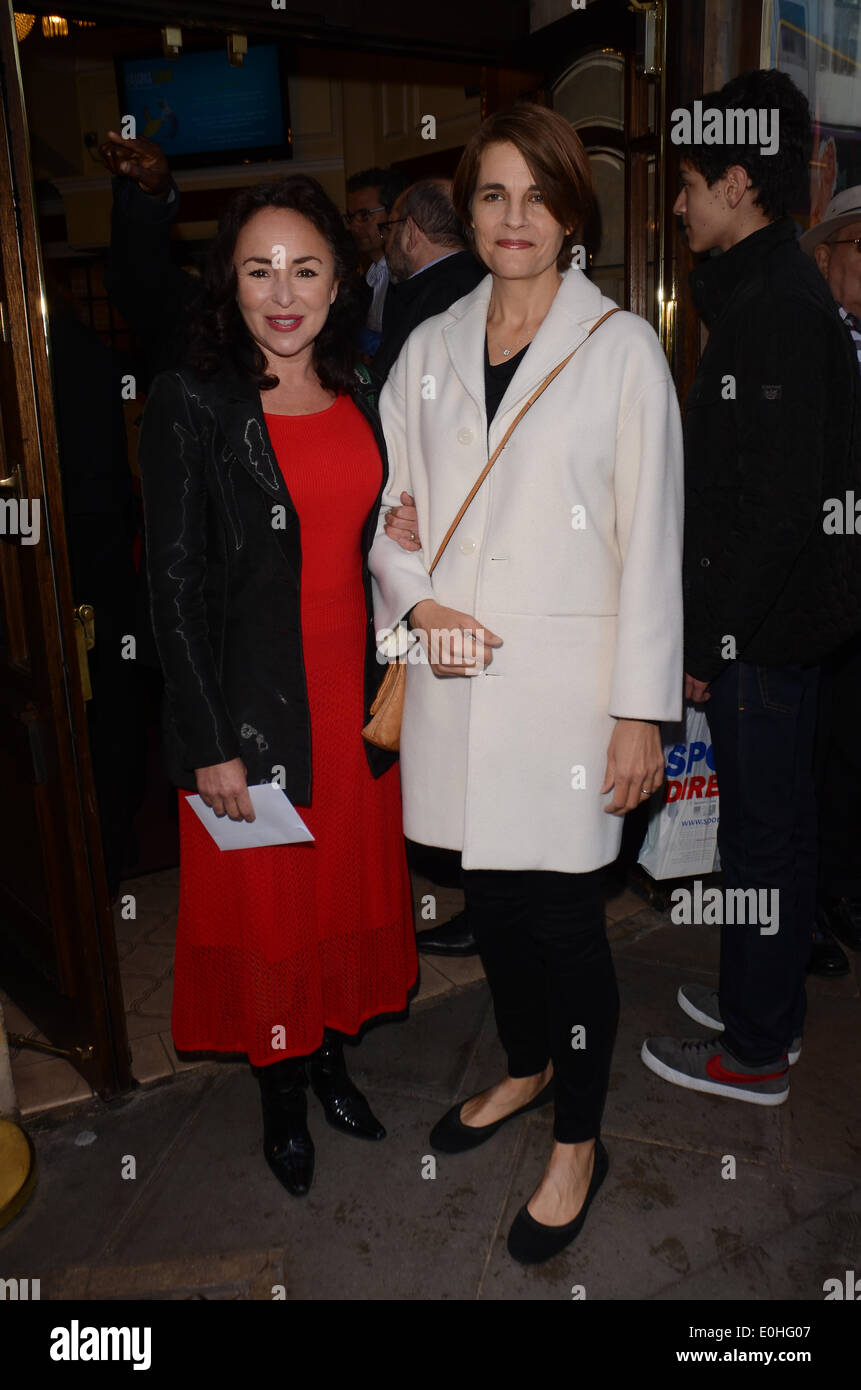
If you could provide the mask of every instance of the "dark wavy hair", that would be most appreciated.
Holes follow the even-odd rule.
[[[730,109],[756,112],[776,110],[779,114],[779,143],[776,153],[762,156],[757,143],[745,144],[679,145],[680,157],[697,169],[710,188],[735,164],[748,171],[755,196],[753,200],[770,220],[785,217],[791,209],[807,207],[809,167],[812,149],[811,113],[807,99],[787,74],[774,69],[759,69],[742,73],[731,80],[718,92],[705,93],[701,99],[704,112],[712,107],[723,113]],[[678,110],[693,111],[693,102]]]
[[[313,363],[320,382],[328,390],[349,392],[356,387],[354,368],[358,358],[358,342],[368,307],[369,291],[359,272],[355,242],[345,227],[338,209],[315,178],[298,174],[244,188],[231,199],[219,221],[217,233],[210,246],[203,281],[203,295],[189,325],[185,362],[201,377],[211,376],[228,361],[262,390],[275,388],[279,379],[266,373],[266,357],[247,329],[236,300],[237,280],[233,257],[240,230],[258,211],[271,207],[289,209],[303,215],[324,238],[333,255],[339,291],[313,346]]]

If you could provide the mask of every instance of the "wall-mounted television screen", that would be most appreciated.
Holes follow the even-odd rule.
[[[254,159],[291,158],[292,152],[287,86],[277,44],[250,45],[241,66],[231,66],[224,46],[212,51],[179,54],[176,58],[154,57],[117,60],[118,96],[122,115],[134,115],[137,135],[144,135],[161,145],[174,167],[189,167]]]

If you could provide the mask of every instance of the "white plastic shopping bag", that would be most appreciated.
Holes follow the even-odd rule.
[[[704,710],[688,704],[683,722],[662,725],[667,779],[659,796],[655,796],[648,827],[637,861],[656,880],[678,878],[712,873],[720,867],[717,845],[717,831],[719,816],[719,793],[710,734]]]

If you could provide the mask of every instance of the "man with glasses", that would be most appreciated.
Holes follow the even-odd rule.
[[[820,691],[819,726],[819,876],[816,932],[808,971],[829,977],[848,975],[850,964],[837,942],[861,951],[861,813],[857,791],[861,778],[861,763],[857,735],[858,712],[861,708],[861,638],[855,638],[823,664]],[[800,246],[816,262],[829,287],[854,346],[861,371],[861,184],[845,190],[830,201],[822,220],[801,237]]]
[[[371,356],[376,352],[380,339],[384,304],[389,283],[389,270],[379,226],[389,217],[396,199],[406,186],[407,180],[394,170],[374,167],[356,173],[347,180],[345,221],[353,237],[372,296],[362,347],[363,352]]]
[[[449,180],[427,178],[412,185],[396,200],[389,220],[380,224],[391,283],[387,294],[382,336],[373,364],[374,374],[384,381],[411,331],[427,318],[443,312],[457,300],[473,290],[486,272],[466,248],[461,225],[451,201]]]

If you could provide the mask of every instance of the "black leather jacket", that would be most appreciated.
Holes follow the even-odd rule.
[[[143,487],[153,628],[165,678],[165,751],[170,777],[178,786],[195,789],[194,769],[242,757],[250,785],[279,778],[292,802],[305,806],[311,801],[312,749],[300,620],[301,544],[299,520],[269,441],[258,388],[227,366],[205,382],[184,371],[163,372],[155,378],[143,415],[139,453]],[[353,399],[371,425],[380,451],[380,490],[364,526],[362,548],[367,627],[364,691],[365,721],[385,668],[376,661],[370,574],[367,565],[387,469],[384,439],[375,409],[358,379]],[[397,756],[364,743],[371,771],[378,777]],[[355,702],[355,737],[361,739],[360,704]],[[283,527],[272,525],[273,517],[286,518]]]

